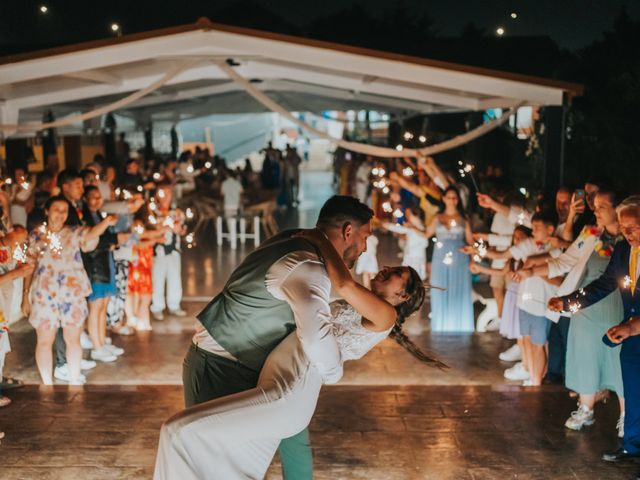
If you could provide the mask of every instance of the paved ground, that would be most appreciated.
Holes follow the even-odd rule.
[[[561,387],[549,385],[526,390],[503,379],[502,370],[509,365],[498,361],[497,354],[509,345],[495,333],[466,335],[431,335],[428,328],[428,306],[406,326],[417,344],[434,352],[452,368],[445,373],[423,366],[391,340],[384,341],[361,361],[348,363],[340,385],[324,388],[311,428],[317,479],[631,479],[640,465],[607,465],[599,460],[600,452],[616,445],[614,425],[618,414],[615,400],[596,409],[596,425],[583,432],[569,432],[561,425],[576,404]],[[196,250],[185,252],[183,270],[187,310],[192,314],[185,319],[169,318],[163,322],[154,322],[154,331],[131,337],[114,337],[114,342],[126,349],[125,355],[115,364],[102,364],[88,374],[89,385],[82,387],[40,387],[33,357],[35,334],[25,321],[14,326],[11,336],[14,351],[8,356],[6,372],[24,379],[29,386],[9,393],[14,404],[0,410],[0,427],[7,435],[0,448],[0,479],[142,479],[151,477],[159,427],[164,419],[182,408],[180,381],[181,361],[193,331],[194,316],[217,291],[228,274],[250,247],[233,252],[225,247],[218,249],[205,235]],[[312,177],[314,198],[308,196],[299,213],[283,217],[283,224],[308,226],[314,222],[318,205],[329,189],[320,189],[322,177]],[[398,264],[391,237],[382,237],[381,263]],[[277,458],[268,474],[270,479],[281,478]]]

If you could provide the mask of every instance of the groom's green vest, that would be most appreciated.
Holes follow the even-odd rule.
[[[244,365],[259,372],[268,355],[295,327],[293,313],[288,303],[277,299],[268,292],[265,285],[265,277],[270,267],[282,257],[294,251],[316,251],[308,241],[289,237],[294,231],[287,231],[273,237],[247,256],[231,275],[223,289],[197,317],[198,319],[217,342]]]

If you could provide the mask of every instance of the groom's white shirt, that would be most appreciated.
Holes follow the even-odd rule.
[[[295,251],[286,255],[272,265],[266,274],[265,281],[266,288],[275,298],[286,301],[292,309],[296,325],[296,333],[309,360],[322,375],[324,383],[335,383],[342,377],[342,364],[339,348],[333,333],[330,306],[331,284],[324,266],[315,253],[304,251]],[[199,322],[192,342],[204,350],[232,360],[237,360],[217,342]]]

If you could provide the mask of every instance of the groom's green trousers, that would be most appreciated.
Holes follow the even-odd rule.
[[[215,355],[199,348],[192,343],[183,362],[183,381],[185,404],[188,407],[220,397],[251,389],[256,387],[259,374],[237,362]],[[313,463],[308,428],[294,436],[281,440],[279,448],[284,480],[309,480],[313,478]]]

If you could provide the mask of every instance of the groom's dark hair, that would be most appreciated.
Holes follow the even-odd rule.
[[[344,223],[348,222],[360,225],[367,223],[372,219],[374,212],[367,206],[354,197],[341,195],[334,195],[326,201],[320,211],[317,223],[317,227],[341,227]]]

